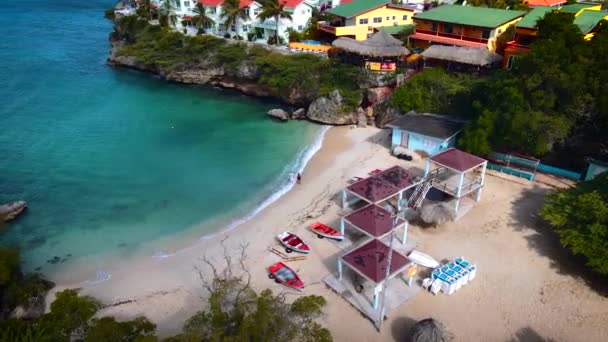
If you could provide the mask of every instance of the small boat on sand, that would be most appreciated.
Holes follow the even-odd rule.
[[[284,232],[276,236],[281,244],[285,247],[285,250],[288,254],[294,251],[306,254],[310,252],[309,246],[302,241],[298,236],[292,233],[288,232]]]
[[[326,238],[334,239],[340,241],[344,240],[344,235],[343,235],[338,231],[324,224],[319,222],[312,223],[309,227],[317,236],[319,239]]]
[[[432,257],[424,253],[414,250],[407,256],[412,262],[421,266],[433,269],[439,267],[440,263]]]
[[[280,283],[286,286],[298,289],[302,289],[304,287],[304,283],[300,278],[295,271],[282,262],[278,262],[268,268],[269,273],[268,277],[275,280],[275,282]]]

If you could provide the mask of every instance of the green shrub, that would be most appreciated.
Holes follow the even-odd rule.
[[[224,36],[224,38],[229,39],[231,38],[231,35],[229,33],[225,33]]]
[[[247,35],[248,42],[249,41],[253,41],[256,36],[256,33],[254,32],[249,32]]]
[[[205,34],[206,30],[205,32],[205,29],[201,28],[198,28],[197,33],[199,35]]]
[[[114,18],[115,12],[115,10],[113,9],[109,9],[104,11],[104,17],[109,18],[107,19],[111,19]]]

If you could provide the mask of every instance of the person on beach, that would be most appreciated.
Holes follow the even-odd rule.
[[[297,180],[297,184],[301,184],[301,174],[299,173],[297,173],[296,180]]]

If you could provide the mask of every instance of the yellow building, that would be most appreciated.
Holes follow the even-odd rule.
[[[383,0],[354,0],[329,10],[328,13],[333,14],[337,18],[329,22],[319,22],[318,28],[323,31],[334,35],[337,37],[349,37],[359,40],[365,40],[375,32],[378,28],[387,27],[404,27],[413,23],[412,18],[415,10],[398,5],[393,5],[391,1]]]

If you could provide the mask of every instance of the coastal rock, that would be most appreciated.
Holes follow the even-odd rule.
[[[358,108],[357,113],[357,126],[360,127],[366,127],[367,125],[367,118],[366,111],[361,108]]]
[[[267,112],[268,117],[269,116],[276,119],[283,121],[288,121],[289,117],[289,114],[285,111],[281,109],[273,109]]]
[[[353,124],[357,122],[355,113],[344,109],[343,98],[338,90],[334,90],[327,96],[321,97],[312,102],[307,111],[306,117],[313,121],[335,125],[346,125]]]
[[[306,118],[306,109],[304,108],[300,108],[296,110],[291,114],[291,118],[294,119],[301,119]]]
[[[0,205],[0,217],[5,221],[13,220],[15,218],[24,211],[27,207],[27,203],[24,201],[16,201],[4,205]]]
[[[377,127],[382,128],[389,122],[396,118],[400,115],[400,111],[392,105],[389,97],[383,102],[373,106],[373,113],[375,117],[375,123]]]

